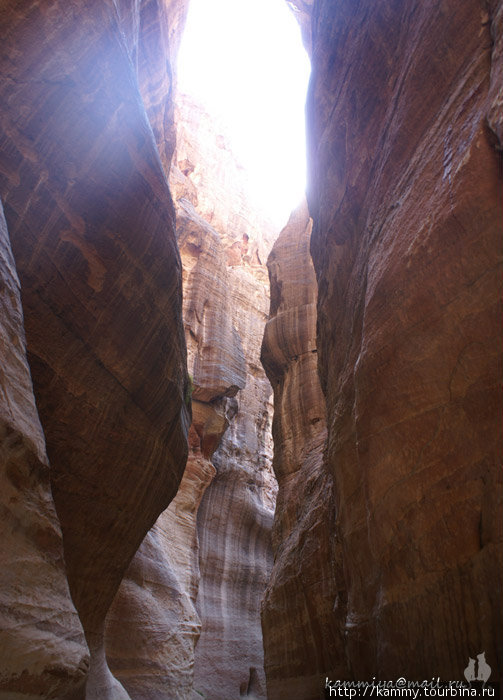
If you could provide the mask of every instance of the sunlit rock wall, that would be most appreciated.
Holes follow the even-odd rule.
[[[310,668],[320,679],[295,697],[318,698],[326,675],[336,678],[440,678],[461,680],[469,659],[484,652],[494,678],[502,677],[502,626],[499,598],[502,589],[501,340],[497,319],[501,317],[501,137],[502,5],[495,2],[402,3],[396,0],[365,2],[314,0],[312,14],[312,77],[308,94],[309,208],[314,222],[311,246],[319,287],[317,345],[323,392],[326,398],[328,438],[323,479],[333,477],[335,502],[325,527],[336,536],[337,548],[331,559],[333,582],[322,568],[311,573],[327,582],[327,603],[333,604],[333,637],[343,639],[343,653],[328,660],[317,652],[318,628],[309,624],[319,613],[314,609],[303,627],[304,662],[298,666],[299,678]],[[283,697],[280,678],[289,679],[292,672],[288,659],[269,666],[266,654],[277,632],[265,630],[266,662],[273,689],[269,700]],[[304,608],[284,598],[278,614],[295,619]],[[274,569],[268,599],[280,590]],[[303,551],[301,539],[290,561]]]
[[[257,698],[265,698],[262,637],[260,622],[260,605],[272,565],[271,533],[276,487],[272,471],[271,419],[272,415],[271,388],[259,363],[260,342],[266,318],[267,300],[264,281],[256,278],[253,271],[243,266],[232,271],[230,292],[235,300],[233,315],[235,326],[241,340],[246,361],[246,385],[229,403],[233,417],[218,449],[213,458],[216,474],[203,499],[198,517],[198,532],[201,545],[201,578],[198,606],[202,622],[201,638],[196,649],[195,686],[208,700],[252,695]]]
[[[195,522],[201,497],[216,469],[201,451],[199,441],[191,430],[189,458],[178,493],[168,509],[161,514],[156,523],[146,536],[127,571],[107,618],[106,647],[110,668],[135,700],[186,700],[192,697],[194,665],[194,648],[199,637],[201,624],[195,608],[199,579],[198,543]]]
[[[276,231],[254,208],[247,195],[246,181],[226,140],[197,105],[185,98],[179,102],[177,160],[178,171],[173,171],[172,186],[178,201],[178,238],[186,277],[184,306],[190,371],[194,378],[194,398],[224,415],[229,425],[212,459],[217,474],[203,496],[197,519],[200,553],[201,577],[197,605],[202,625],[201,637],[196,648],[194,688],[209,700],[255,693],[255,697],[266,697],[260,619],[260,604],[272,562],[270,540],[276,485],[271,466],[271,389],[259,361],[260,345],[268,308],[267,275],[264,262]],[[215,441],[209,447],[215,449],[219,443]]]
[[[253,209],[247,197],[244,176],[223,136],[200,106],[182,95],[177,98],[177,147],[169,178],[177,209],[177,238],[183,265],[183,312],[191,381],[192,417],[187,467],[177,496],[149,533],[130,566],[111,611],[107,631],[107,652],[111,668],[135,700],[182,700],[203,695],[207,698],[238,697],[241,689],[257,691],[257,697],[266,697],[259,607],[271,566],[270,532],[276,487],[271,468],[271,389],[259,362],[259,352],[268,303],[266,272],[262,263],[275,231]]]
[[[37,407],[47,447],[53,495],[62,532],[69,587],[91,652],[87,697],[102,700],[126,697],[126,693],[110,674],[104,657],[103,632],[105,616],[126,568],[142,539],[176,492],[186,461],[188,428],[186,354],[181,312],[181,264],[174,235],[174,211],[160,157],[163,143],[170,152],[169,93],[173,85],[166,43],[176,44],[177,22],[183,18],[183,3],[81,3],[53,1],[45,2],[3,2],[0,18],[1,47],[0,190],[21,289],[28,357]],[[38,537],[36,518],[30,536],[34,550],[40,550],[42,580],[33,601],[54,611],[54,643],[61,647],[61,659],[53,664],[49,649],[40,644],[40,634],[26,632],[25,673],[16,680],[21,663],[11,653],[1,670],[1,687],[25,697],[60,697],[67,678],[70,685],[85,669],[86,653],[62,577],[62,564],[58,546],[58,527],[51,510],[43,436],[37,427],[35,406],[29,398],[29,374],[22,375],[27,414],[24,425],[12,424],[24,441],[26,455],[19,446],[19,475],[29,461],[32,470],[17,487],[23,490],[24,507],[20,505],[20,547],[33,503],[40,502],[39,522],[47,521],[46,535]],[[18,615],[29,595],[30,565],[20,568],[12,549],[1,562],[20,594]],[[50,673],[62,677],[47,691]],[[156,69],[163,103],[154,89]],[[150,41],[161,31],[162,41]]]

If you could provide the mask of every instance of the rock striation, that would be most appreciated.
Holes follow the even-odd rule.
[[[0,14],[0,201],[0,474],[2,511],[0,557],[0,699],[179,700],[266,697],[259,604],[267,584],[262,615],[268,700],[320,698],[325,679],[461,678],[468,659],[485,654],[494,680],[503,676],[501,408],[501,198],[503,4],[495,0],[404,3],[399,0],[291,0],[314,65],[308,98],[309,207],[295,211],[268,258],[272,302],[261,357],[274,388],[274,469],[280,489],[270,543],[276,485],[271,469],[271,388],[259,363],[261,332],[267,319],[266,259],[275,233],[249,203],[241,171],[227,143],[198,105],[183,97],[174,108],[176,54],[187,0],[105,0],[87,6],[74,0],[4,0]]]
[[[235,326],[241,340],[246,363],[246,386],[228,404],[229,425],[213,458],[216,474],[203,497],[197,523],[200,543],[201,580],[197,606],[202,620],[201,638],[196,648],[195,669],[195,687],[209,700],[238,697],[266,698],[260,613],[260,605],[272,566],[271,531],[277,486],[272,471],[271,419],[272,415],[271,388],[259,363],[260,344],[266,319],[267,301],[264,282],[256,277],[252,269],[244,266],[233,269],[229,293],[234,301],[233,315]]]
[[[319,689],[319,668],[329,668],[334,659],[344,657],[341,639],[335,634],[333,608],[340,584],[334,575],[333,562],[338,548],[333,515],[334,504],[333,481],[323,464],[323,448],[326,438],[325,404],[317,372],[316,323],[317,284],[310,254],[311,222],[305,201],[292,215],[274,245],[267,262],[270,277],[271,301],[269,320],[265,329],[261,358],[274,390],[274,469],[279,485],[273,532],[274,566],[263,603],[262,618],[268,698],[317,697]]]
[[[322,608],[312,598],[280,597],[285,575],[301,558],[309,527],[297,522],[288,537],[299,540],[284,562],[276,560],[263,614],[269,700],[292,696],[280,688],[292,678],[293,664],[274,650],[273,643],[295,619],[304,618],[295,674],[301,681],[311,674],[319,676],[297,693],[298,700],[319,697],[326,677],[359,679],[428,678],[461,679],[468,660],[484,651],[495,678],[502,677],[503,654],[500,592],[502,587],[501,344],[497,320],[501,313],[501,84],[501,3],[457,2],[406,4],[392,0],[358,3],[315,0],[311,14],[312,74],[307,103],[308,126],[309,210],[313,220],[311,249],[318,282],[317,345],[321,383],[328,411],[325,465],[314,486],[333,478],[333,491],[320,489],[319,510],[329,513],[324,530],[335,534],[336,551],[325,551],[324,565],[311,569],[312,578],[326,585],[327,624],[342,651],[327,660],[319,651],[320,628],[310,624]],[[270,330],[264,359],[271,377],[279,370],[280,348],[289,344]]]
[[[225,140],[201,106],[186,96],[177,96],[177,146],[169,177],[176,204],[177,239],[183,266],[183,311],[191,389],[193,419],[189,435],[189,458],[177,496],[147,536],[131,564],[112,607],[107,630],[107,654],[111,668],[135,700],[185,699],[203,697],[218,700],[252,692],[258,697],[266,697],[259,606],[272,564],[270,538],[276,486],[271,468],[270,401],[271,389],[259,361],[260,344],[267,313],[267,280],[263,260],[274,231],[253,210],[247,198],[243,174]]]
[[[184,315],[188,352],[188,365],[194,381],[194,406],[208,415],[204,433],[198,428],[203,453],[211,454],[216,474],[203,496],[197,516],[197,533],[199,541],[200,581],[196,607],[201,620],[201,635],[195,651],[194,688],[209,700],[251,694],[265,698],[260,603],[272,565],[270,535],[277,486],[271,469],[272,449],[270,426],[272,413],[271,388],[259,361],[261,339],[267,315],[268,295],[267,275],[264,262],[276,231],[254,207],[247,192],[246,177],[219,128],[192,99],[181,95],[177,101],[177,148],[170,181],[177,203],[177,233],[184,269]]]
[[[81,625],[70,597],[63,558],[63,541],[50,490],[49,470],[44,437],[37,412],[26,354],[26,346],[19,284],[3,212],[0,206],[0,479],[2,496],[0,530],[0,698],[7,700],[18,694],[51,698],[61,697],[81,685],[87,672],[89,657]]]
[[[215,473],[214,467],[198,446],[198,441],[191,428],[189,457],[179,491],[167,510],[163,512],[145,538],[126,572],[107,619],[106,640],[107,659],[112,670],[134,700],[162,700],[168,697],[173,700],[186,700],[193,697],[194,649],[200,634],[201,624],[195,605],[199,581],[199,550],[196,529],[196,519],[201,497]]]
[[[115,700],[128,696],[107,668],[103,644],[104,619],[128,564],[146,533],[176,493],[186,460],[188,423],[186,353],[181,311],[181,264],[174,233],[174,210],[159,154],[163,143],[167,159],[170,150],[169,93],[173,86],[166,46],[173,39],[184,12],[183,2],[94,3],[92,8],[77,2],[4,2],[0,18],[2,41],[0,61],[2,113],[0,117],[0,192],[21,287],[28,358],[50,466],[52,491],[62,531],[68,581],[91,654],[86,697]],[[27,370],[22,377],[27,409],[26,425],[11,425],[23,441],[32,476],[23,478],[17,488],[26,488],[25,503],[41,502],[41,518],[47,519],[46,535],[38,538],[36,520],[31,535],[47,564],[47,584],[39,588],[37,605],[52,607],[58,589],[62,600],[55,613],[62,622],[54,637],[62,647],[62,658],[51,672],[47,649],[39,649],[36,635],[28,646],[25,676],[12,686],[20,665],[12,658],[2,670],[2,683],[13,692],[43,696],[44,686],[30,687],[30,679],[55,672],[70,676],[82,675],[85,651],[64,585],[58,550],[58,532],[45,482],[48,473],[42,433],[37,427],[35,405],[29,401]],[[15,558],[4,563],[22,588],[28,570],[20,571]],[[36,473],[40,474],[40,493],[36,496]],[[52,575],[55,590],[47,590]]]

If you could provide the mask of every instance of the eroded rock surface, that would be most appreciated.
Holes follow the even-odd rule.
[[[259,363],[259,348],[267,310],[267,288],[265,270],[258,257],[265,252],[274,232],[251,211],[241,173],[225,140],[199,105],[185,97],[177,98],[177,148],[169,179],[177,208],[177,238],[183,266],[183,310],[192,392],[193,419],[189,436],[190,451],[185,473],[178,494],[144,541],[127,572],[109,616],[107,650],[111,668],[135,699],[174,699],[235,697],[249,689],[264,698],[265,688],[259,606],[271,565],[270,533],[276,485],[271,471],[270,402],[271,388]],[[223,165],[217,165],[225,144]]]
[[[266,325],[262,350],[262,361],[274,389],[274,468],[279,487],[273,533],[274,567],[263,604],[262,618],[268,698],[315,697],[319,694],[319,678],[316,665],[305,664],[317,658],[320,666],[328,667],[344,653],[340,640],[335,634],[333,608],[338,593],[332,565],[337,545],[333,519],[334,499],[332,478],[323,466],[323,448],[326,437],[325,406],[317,372],[316,317],[317,284],[309,250],[311,225],[306,202],[292,216],[275,243],[267,261],[271,287],[270,319]]]
[[[146,44],[159,29],[153,20],[169,12],[170,3],[78,3],[47,2],[3,3],[1,18],[2,49],[0,58],[2,114],[0,118],[0,189],[22,291],[28,354],[38,410],[46,440],[54,499],[62,530],[70,591],[84,628],[91,653],[91,668],[87,685],[87,698],[121,698],[127,695],[109,673],[104,656],[103,627],[106,614],[128,564],[149,528],[175,495],[186,461],[188,428],[186,354],[181,313],[181,265],[174,234],[174,211],[147,110],[151,116],[158,142],[168,139],[170,126],[157,108],[158,100],[142,71],[158,44]],[[166,88],[166,53],[162,46],[162,93]],[[182,4],[171,4],[178,14]]]
[[[213,460],[217,474],[203,497],[198,518],[198,529],[201,551],[201,577],[198,606],[202,622],[202,634],[196,649],[195,686],[209,700],[247,696],[265,698],[262,636],[260,622],[260,605],[272,565],[271,532],[276,491],[276,485],[271,466],[271,388],[259,363],[260,342],[265,322],[268,302],[264,281],[255,277],[253,270],[244,266],[234,268],[230,277],[229,293],[234,300],[233,317],[246,360],[246,386],[232,399],[228,399],[233,416]]]
[[[260,364],[260,344],[267,316],[268,298],[267,275],[264,262],[275,234],[273,227],[253,207],[247,195],[246,180],[225,138],[215,130],[204,111],[190,100],[182,98],[179,102],[179,126],[175,169],[172,176],[173,189],[178,195],[178,238],[189,291],[184,318],[188,334],[189,372],[194,357],[194,397],[222,407],[229,425],[212,460],[217,474],[203,496],[197,520],[200,549],[201,578],[197,604],[202,624],[201,636],[196,648],[194,689],[210,700],[251,695],[257,698],[265,698],[260,604],[272,564],[270,537],[276,489],[271,467],[271,387]],[[194,217],[193,207],[201,216]]]
[[[199,579],[199,552],[195,522],[201,497],[215,472],[214,467],[196,446],[197,440],[191,439],[191,450],[180,488],[169,508],[161,514],[156,523],[146,536],[127,571],[107,619],[106,648],[110,667],[134,700],[186,700],[193,697],[194,649],[200,634],[201,623],[195,608]]]
[[[327,412],[326,470],[333,477],[335,502],[325,528],[336,533],[339,548],[331,555],[332,582],[322,568],[312,571],[313,580],[323,577],[333,609],[333,635],[342,637],[344,654],[327,660],[318,651],[319,630],[306,621],[297,670],[300,679],[316,669],[320,681],[296,695],[299,699],[317,698],[325,678],[428,678],[461,679],[468,660],[484,651],[495,678],[502,674],[501,606],[498,601],[502,587],[501,348],[497,319],[501,313],[501,140],[501,3],[454,2],[410,4],[389,0],[362,3],[315,0],[312,17],[312,77],[308,96],[309,208],[314,222],[311,246],[319,287],[317,349]],[[273,655],[268,670],[272,700],[283,697],[280,680],[292,677],[290,660]],[[308,595],[303,605],[282,599],[277,617],[314,619]],[[293,530],[299,542],[289,556],[288,567],[300,557],[309,529],[300,525]],[[278,599],[283,582],[275,579],[287,566],[281,562],[273,574],[267,601]],[[266,606],[264,634],[268,650],[279,633],[267,623],[270,612]]]
[[[2,498],[0,528],[0,697],[8,700],[14,696],[60,697],[82,685],[88,668],[89,657],[81,625],[70,597],[63,558],[63,542],[50,489],[49,470],[44,437],[34,400],[31,378],[26,356],[26,347],[19,284],[3,212],[0,205],[0,476]]]

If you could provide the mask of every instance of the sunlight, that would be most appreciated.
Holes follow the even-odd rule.
[[[304,108],[310,64],[302,44],[299,26],[284,0],[192,0],[178,60],[178,88],[199,100],[209,113],[215,115],[226,124],[229,139],[236,156],[248,172],[251,193],[262,210],[280,227],[285,224],[292,209],[297,206],[305,190],[305,139]]]

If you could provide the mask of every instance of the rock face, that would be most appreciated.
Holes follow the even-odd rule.
[[[276,487],[271,468],[270,403],[271,388],[259,363],[260,342],[267,313],[267,285],[263,258],[274,232],[253,213],[247,200],[243,175],[224,139],[202,108],[187,97],[177,98],[177,148],[169,179],[177,207],[177,238],[183,265],[183,312],[191,378],[193,419],[189,437],[189,460],[178,494],[148,535],[131,564],[112,607],[107,630],[107,654],[111,668],[135,700],[152,700],[201,698],[220,700],[253,692],[256,697],[265,697],[260,611],[260,602],[272,564],[270,539]]]
[[[81,684],[86,675],[89,659],[81,625],[70,597],[64,564],[62,537],[50,491],[49,470],[43,434],[34,400],[31,378],[26,356],[25,336],[19,286],[3,211],[0,207],[0,473],[2,500],[0,548],[0,697],[8,700],[16,693],[54,698],[62,696]]]
[[[335,530],[338,545],[335,553],[325,552],[333,573],[325,578],[324,568],[310,571],[314,581],[324,578],[333,615],[326,618],[335,639],[343,639],[343,653],[328,660],[318,653],[318,609],[312,610],[309,596],[303,604],[283,598],[276,620],[306,619],[296,673],[301,682],[315,672],[320,676],[295,697],[319,698],[325,678],[428,678],[461,679],[468,660],[484,651],[495,678],[502,675],[501,607],[498,602],[502,585],[501,430],[501,347],[497,320],[501,310],[500,232],[501,222],[499,153],[501,146],[501,3],[453,2],[410,4],[389,0],[362,3],[315,0],[312,15],[312,76],[307,103],[310,180],[308,202],[314,223],[311,246],[319,286],[317,347],[328,425],[325,471],[314,483],[333,477],[335,504],[331,507],[329,489],[319,497],[318,510],[327,510],[326,530]],[[279,631],[270,627],[271,602],[264,609],[266,661],[271,687],[270,700],[291,696],[280,688],[292,676],[292,663],[270,650]],[[274,571],[267,600],[279,599],[282,583],[275,580],[303,554],[302,543],[311,530],[298,523],[292,535],[300,543]]]
[[[202,625],[201,637],[196,648],[195,687],[209,700],[239,697],[265,698],[262,635],[260,621],[260,605],[272,566],[271,532],[276,491],[277,487],[272,472],[271,419],[272,415],[271,388],[259,364],[260,343],[266,318],[267,300],[264,281],[256,277],[253,269],[244,265],[232,271],[229,293],[234,300],[233,317],[246,361],[246,386],[232,399],[228,400],[230,424],[213,459],[217,474],[203,497],[198,518],[198,529],[201,551],[201,579],[198,602]]]
[[[271,287],[270,318],[266,326],[262,350],[262,361],[274,389],[274,468],[279,487],[273,531],[274,567],[264,601],[262,614],[268,698],[310,697],[310,691],[320,685],[316,667],[305,663],[317,658],[319,665],[328,668],[333,659],[341,656],[343,649],[333,631],[333,604],[337,597],[337,588],[332,568],[336,550],[336,538],[333,525],[333,479],[323,466],[323,447],[326,437],[325,406],[317,371],[316,326],[316,279],[309,250],[311,227],[306,202],[292,216],[275,243],[267,262]]]
[[[270,536],[277,485],[271,469],[272,447],[270,429],[272,410],[270,385],[260,364],[260,344],[267,316],[268,296],[267,275],[264,262],[275,234],[274,229],[254,210],[247,197],[244,176],[223,136],[211,130],[211,121],[192,101],[180,100],[176,161],[180,172],[188,173],[184,181],[174,170],[172,181],[178,200],[178,238],[187,281],[184,319],[188,336],[189,371],[193,368],[195,398],[224,414],[229,425],[212,459],[217,474],[204,494],[197,518],[200,552],[201,577],[197,605],[202,624],[200,639],[196,648],[194,688],[208,700],[246,696],[265,698],[260,604],[272,564]],[[193,206],[201,216],[194,216]]]
[[[192,697],[194,666],[194,648],[199,637],[201,625],[195,607],[199,578],[199,551],[195,522],[201,497],[215,472],[214,467],[197,446],[192,426],[189,458],[179,491],[167,510],[163,512],[142,543],[126,574],[107,618],[106,647],[110,667],[134,700],[162,700],[168,697],[173,700],[186,700]]]
[[[186,355],[181,314],[181,265],[174,234],[174,211],[147,110],[159,144],[168,144],[171,125],[154,91],[152,32],[160,32],[166,44],[183,10],[183,3],[158,3],[153,0],[139,3],[93,3],[92,9],[77,2],[3,2],[1,17],[1,101],[5,107],[0,118],[0,191],[21,286],[29,361],[37,405],[49,455],[52,490],[62,531],[69,586],[92,655],[86,697],[103,699],[128,697],[107,669],[103,646],[104,618],[129,562],[149,528],[175,495],[186,461],[188,425]],[[78,674],[84,652],[63,583],[58,577],[57,528],[43,484],[47,474],[42,435],[36,425],[36,411],[27,398],[26,426],[12,424],[26,443],[26,459],[40,475],[41,516],[47,519],[47,536],[37,538],[41,558],[46,558],[61,594],[61,638],[73,634],[74,650],[60,661],[61,673]],[[48,673],[47,650],[34,651],[26,677]],[[159,48],[162,56],[161,93],[171,86],[165,44]],[[19,686],[5,685],[25,695],[30,689],[21,679]],[[171,8],[176,19],[158,26],[157,19],[168,16]],[[6,562],[10,572],[22,576],[15,563]],[[9,670],[14,678],[19,667],[12,663]],[[44,689],[31,687],[37,698]]]
[[[0,195],[6,217],[0,216],[0,449],[1,453],[0,698],[80,700],[265,698],[259,604],[272,564],[270,537],[276,487],[270,468],[270,387],[259,364],[260,341],[267,312],[265,261],[273,234],[247,202],[238,167],[226,143],[198,106],[180,99],[176,153],[173,99],[175,58],[186,0],[104,0],[88,6],[74,0],[4,0],[0,17]],[[319,294],[308,254],[310,223],[305,207],[295,212],[269,257],[272,303],[261,356],[275,391],[275,468],[280,490],[273,534],[275,562],[264,601],[262,615],[268,700],[320,698],[325,678],[461,678],[468,659],[484,653],[494,678],[502,677],[502,590],[501,351],[498,322],[501,312],[500,204],[503,95],[502,2],[367,0],[291,0],[312,56],[313,74],[308,98],[311,246]],[[167,175],[174,152],[171,184],[176,200],[177,235]]]

